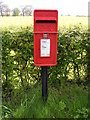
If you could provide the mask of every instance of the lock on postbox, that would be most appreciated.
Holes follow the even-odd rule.
[[[56,10],[34,10],[34,62],[35,66],[55,66],[57,62],[57,41],[58,25],[58,11]]]

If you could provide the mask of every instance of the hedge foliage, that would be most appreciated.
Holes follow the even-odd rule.
[[[13,89],[19,89],[17,88],[23,87],[26,89],[33,84],[34,84],[41,79],[41,67],[35,67],[34,64],[34,57],[33,46],[34,48],[33,39],[33,30],[31,26],[31,28],[27,27],[28,28],[22,28],[15,30],[14,29],[4,30],[2,32],[2,74],[3,88],[3,92],[7,93],[7,96],[4,97],[8,98],[13,93],[11,92],[15,90]],[[63,85],[69,81],[69,82],[73,82],[78,84],[85,83],[85,82],[87,79],[88,75],[88,71],[87,67],[89,63],[89,46],[88,35],[88,31],[84,30],[81,25],[79,26],[75,26],[68,28],[70,29],[63,28],[59,29],[58,32],[58,39],[57,46],[58,44],[57,53],[57,65],[54,67],[48,67],[48,81],[55,84],[52,85]]]

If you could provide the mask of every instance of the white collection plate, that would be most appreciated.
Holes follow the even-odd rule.
[[[50,39],[41,39],[41,57],[49,57],[50,55]]]

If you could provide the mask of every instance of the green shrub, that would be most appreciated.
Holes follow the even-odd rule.
[[[52,88],[55,87],[55,89],[51,91],[49,95],[47,104],[45,107],[41,101],[42,99],[39,90],[36,89],[37,92],[34,97],[32,93],[30,95],[30,100],[27,96],[29,91],[31,91],[32,86],[36,87],[39,80],[40,82],[41,78],[41,67],[35,67],[34,64],[34,52],[33,47],[34,49],[33,38],[33,32],[32,27],[30,28],[11,29],[3,30],[2,33],[2,76],[3,102],[4,106],[3,111],[5,112],[4,117],[12,116],[12,114],[20,118],[21,117],[39,117],[44,118],[48,116],[49,117],[63,117],[65,113],[66,118],[67,117],[71,117],[78,118],[83,117],[81,116],[87,117],[87,113],[86,104],[84,95],[83,95],[78,99],[73,100],[73,96],[71,93],[77,94],[81,93],[83,91],[79,91],[69,90],[64,91],[65,95],[64,93],[64,98],[60,99],[58,94],[60,94],[62,94],[63,92],[59,90],[60,89],[64,89],[65,85],[72,84],[76,84],[80,85],[83,84],[88,83],[89,73],[89,67],[88,69],[89,61],[89,50],[88,31],[82,29],[82,26],[73,26],[68,29],[64,28],[62,28],[58,30],[57,51],[57,65],[54,67],[48,67],[48,82]],[[32,112],[30,116],[29,115],[29,109],[32,109]],[[13,106],[12,110],[8,109],[10,106]],[[11,113],[15,110],[13,109],[16,109],[15,113]],[[68,97],[71,97],[70,102],[68,98]],[[73,102],[71,101],[76,101],[72,103],[74,104],[69,104]],[[55,104],[56,101],[59,104]],[[83,105],[81,104],[85,105],[85,110]],[[49,104],[50,108],[49,110],[48,106]],[[82,97],[83,96],[83,103],[82,101]],[[59,92],[55,94],[58,90]],[[54,96],[52,94],[54,92]],[[9,107],[5,107],[5,106],[9,106]],[[72,110],[74,107],[74,111]],[[77,98],[78,95],[75,97]],[[29,104],[30,106],[26,105]],[[69,96],[67,95],[70,94]],[[38,107],[38,112],[37,110]],[[23,110],[25,109],[26,111]],[[34,116],[33,115],[34,112]]]
[[[73,82],[79,84],[80,84],[86,81],[87,71],[87,54],[89,54],[89,51],[88,53],[87,48],[89,48],[88,33],[88,31],[84,31],[81,26],[74,26],[67,29],[65,28],[58,30],[58,37],[57,46],[58,44],[57,53],[57,66],[55,67],[50,67],[49,72],[49,76],[50,80],[54,82],[54,84],[58,82],[59,80],[59,84],[60,84],[64,85],[63,84],[67,83],[67,81]]]
[[[2,77],[4,88],[7,87],[7,80],[15,88],[17,88],[21,86],[25,87],[27,90],[29,85],[34,84],[40,79],[40,67],[35,67],[34,64],[34,57],[33,46],[34,48],[33,41],[33,33],[32,28],[27,28],[29,27],[25,28],[21,28],[17,30],[15,29],[11,29],[2,31]],[[49,67],[48,73],[49,75],[49,81],[53,83],[57,86],[57,85],[61,85],[63,86],[68,81],[76,82],[79,84],[83,82],[85,82],[87,75],[87,66],[88,62],[87,57],[89,45],[88,37],[88,33],[82,29],[82,26],[74,26],[67,29],[63,28],[59,30],[58,31],[58,37],[57,46],[58,44],[57,51],[57,65],[54,67]]]
[[[32,27],[30,28],[26,27],[28,28],[13,29],[3,30],[2,33],[2,72],[3,90],[4,90],[6,94],[6,91],[3,89],[6,88],[8,89],[7,81],[9,85],[14,87],[12,88],[9,87],[9,90],[7,92],[9,91],[12,95],[13,89],[18,88],[21,86],[26,90],[31,86],[41,79],[41,68],[39,67],[35,67],[34,64],[34,53],[33,46],[34,48],[33,41],[33,32]],[[86,81],[88,71],[87,68],[87,64],[89,64],[88,57],[87,57],[89,53],[88,52],[89,45],[88,36],[88,32],[83,30],[82,27],[83,26],[73,26],[68,29],[64,28],[58,30],[58,37],[57,46],[58,44],[57,51],[57,65],[54,67],[50,67],[48,68],[49,80],[54,86],[63,86],[68,81],[80,84]],[[9,97],[9,93],[8,92],[7,94],[7,98]]]

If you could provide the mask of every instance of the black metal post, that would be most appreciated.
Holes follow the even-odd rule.
[[[42,84],[42,96],[44,103],[47,99],[47,81],[48,77],[47,72],[47,66],[42,66],[41,72]]]

